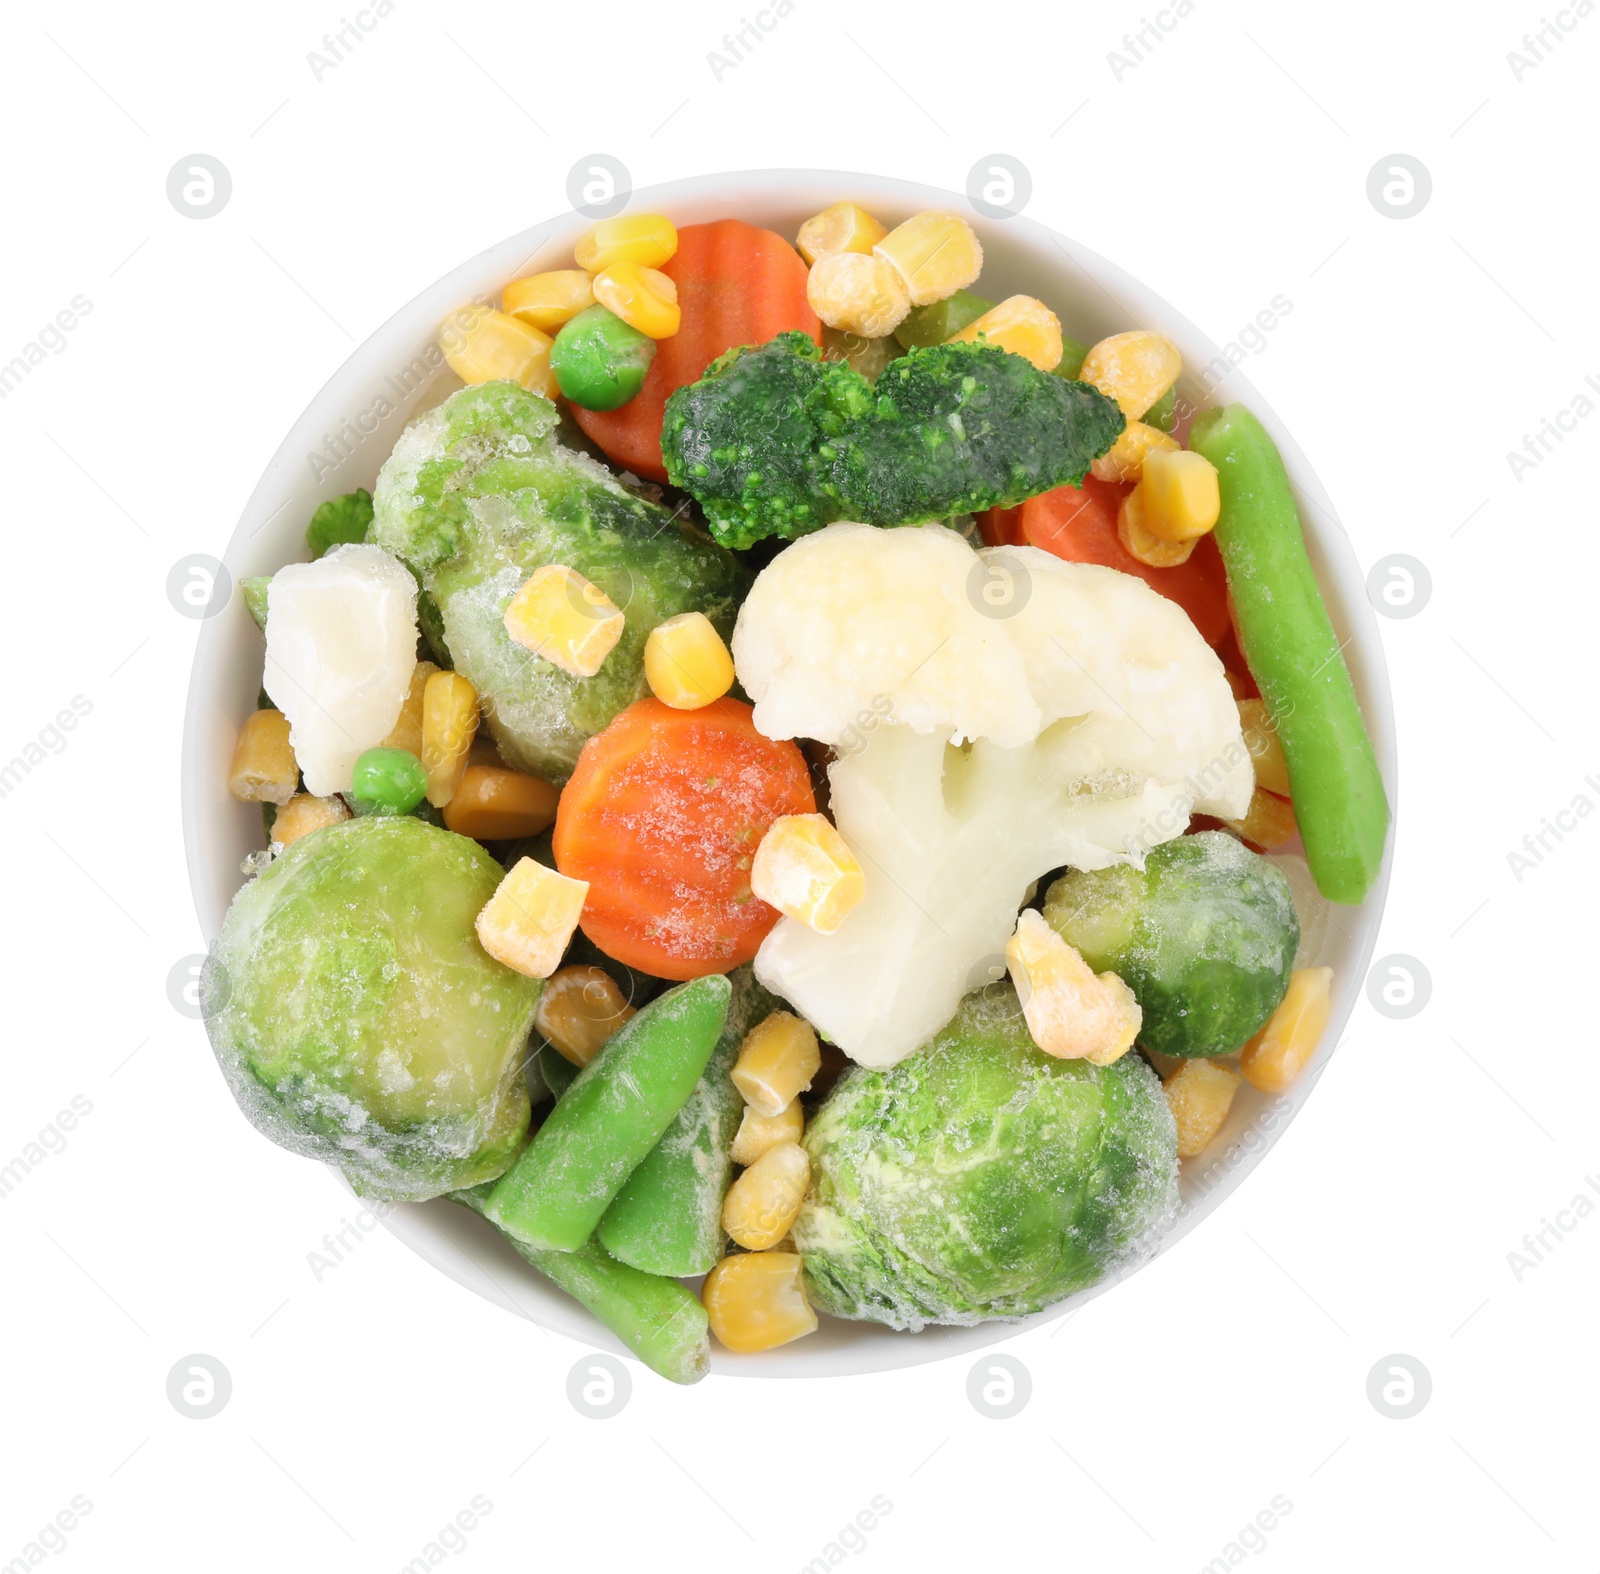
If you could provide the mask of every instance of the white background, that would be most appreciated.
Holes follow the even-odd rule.
[[[493,1503],[450,1566],[801,1570],[879,1493],[893,1508],[843,1562],[892,1570],[992,1565],[1031,1545],[1030,1566],[1188,1571],[1220,1556],[1288,1568],[1592,1569],[1598,1220],[1585,1218],[1518,1279],[1507,1256],[1599,1175],[1591,917],[1600,825],[1588,818],[1517,879],[1506,855],[1580,794],[1600,804],[1593,701],[1594,419],[1518,480],[1504,456],[1597,377],[1591,113],[1600,21],[1561,12],[1574,31],[1519,81],[1507,59],[1538,6],[1196,4],[1120,81],[1109,60],[1139,8],[875,7],[803,0],[720,82],[707,61],[739,7],[400,3],[320,81],[306,58],[342,17],[331,4],[7,9],[0,363],[81,293],[93,308],[0,407],[8,669],[0,686],[0,754],[17,753],[77,694],[93,705],[66,743],[1,801],[8,987],[0,1163],[23,1151],[77,1094],[93,1111],[0,1202],[5,1374],[0,1410],[0,1567],[79,1493],[93,1506],[47,1560],[85,1569],[400,1570],[478,1493]],[[1279,292],[1294,308],[1246,367],[1319,471],[1365,565],[1403,551],[1431,570],[1433,599],[1417,617],[1380,622],[1397,698],[1403,778],[1396,877],[1378,950],[1421,958],[1434,979],[1428,1008],[1397,1023],[1362,1005],[1306,1112],[1233,1200],[1170,1254],[1075,1317],[1006,1343],[1032,1374],[1032,1402],[1013,1420],[986,1419],[966,1399],[969,1358],[871,1378],[672,1387],[639,1368],[624,1412],[595,1422],[568,1404],[565,1379],[586,1348],[506,1315],[375,1231],[319,1282],[307,1259],[352,1206],[322,1171],[259,1140],[236,1113],[195,1023],[168,1004],[168,969],[201,946],[183,868],[176,780],[182,706],[197,626],[171,610],[163,586],[178,558],[221,548],[268,455],[324,378],[401,302],[481,247],[563,209],[568,168],[594,150],[621,157],[638,185],[711,170],[774,166],[873,170],[959,190],[981,154],[1011,152],[1033,172],[1031,214],[1122,264],[1224,343]],[[169,1368],[198,1351],[228,1367],[233,1397],[212,1420],[180,1416],[164,1392]],[[1434,183],[1426,210],[1397,222],[1368,202],[1367,171],[1396,151],[1421,159]],[[200,223],[166,199],[168,170],[197,151],[228,166],[232,201]],[[1368,1370],[1399,1351],[1432,1373],[1431,1403],[1399,1422],[1368,1402]],[[1228,1545],[1279,1493],[1293,1504],[1258,1551]]]

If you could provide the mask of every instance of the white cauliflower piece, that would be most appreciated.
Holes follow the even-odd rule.
[[[374,544],[345,544],[314,562],[284,566],[269,584],[263,687],[291,724],[291,744],[309,792],[321,796],[350,790],[356,760],[366,749],[380,745],[397,721],[417,663],[417,581],[396,557]]]
[[[1237,819],[1249,803],[1254,775],[1223,668],[1181,608],[1134,577],[1015,546],[975,553],[954,532],[933,525],[889,530],[837,523],[788,547],[759,577],[740,614],[732,643],[738,672],[765,735],[863,742],[829,768],[834,821],[866,872],[867,894],[831,936],[785,918],[768,936],[754,962],[759,979],[860,1063],[887,1067],[922,1045],[950,1019],[965,992],[1002,974],[1006,942],[1034,883],[1052,868],[1141,864],[1148,849],[1183,832],[1193,811]]]

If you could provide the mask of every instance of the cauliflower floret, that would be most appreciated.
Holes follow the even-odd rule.
[[[997,977],[1007,940],[1032,884],[1052,868],[1141,864],[1148,849],[1182,833],[1195,809],[1235,818],[1249,802],[1254,774],[1222,666],[1181,609],[1132,576],[1020,547],[974,553],[956,534],[936,525],[888,530],[838,523],[793,545],[761,574],[740,615],[733,644],[737,668],[763,733],[838,743],[887,695],[889,715],[829,768],[837,828],[866,871],[867,894],[832,936],[785,918],[768,936],[756,958],[756,976],[859,1062],[889,1066],[925,1043],[951,1018],[964,992]]]
[[[381,743],[397,722],[417,662],[417,584],[400,560],[374,544],[346,544],[311,563],[286,565],[274,575],[269,587],[263,687],[291,724],[291,743],[308,791],[319,796],[350,790],[355,762],[362,752]]]

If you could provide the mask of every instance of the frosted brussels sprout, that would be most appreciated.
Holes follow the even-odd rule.
[[[541,986],[490,958],[476,939],[474,920],[504,872],[477,843],[410,817],[351,819],[299,840],[234,897],[202,979],[202,1004],[212,1045],[230,1089],[252,1123],[267,1137],[292,1151],[338,1165],[361,1195],[418,1201],[497,1177],[509,1166],[525,1135],[531,1113],[522,1062]]]
[[[1300,933],[1289,883],[1282,871],[1224,831],[1206,831],[1161,844],[1149,853],[1142,871],[1127,867],[1066,873],[1049,888],[1043,915],[1096,971],[1114,970],[1132,990],[1144,1014],[1138,1042],[1151,1050],[1178,1057],[1205,1057],[1237,1052],[1264,1023],[1286,994]]]
[[[1141,1057],[1129,1054],[1106,1067],[1048,1056],[1034,1046],[1011,985],[1003,982],[967,996],[954,1018],[928,1045],[886,1071],[857,1066],[845,1073],[809,1124],[805,1138],[813,1169],[813,1186],[793,1230],[813,1302],[836,1315],[914,1330],[928,1323],[966,1324],[1033,1313],[1137,1261],[1154,1247],[1159,1227],[1177,1206],[1175,1125],[1159,1082]]]
[[[671,616],[698,609],[729,639],[744,576],[729,552],[691,536],[670,512],[629,492],[598,462],[557,442],[555,406],[513,383],[497,382],[462,389],[407,428],[378,477],[371,539],[404,559],[422,579],[423,628],[478,690],[489,727],[507,764],[558,781],[569,775],[582,744],[646,691],[642,653],[649,631]],[[602,591],[626,617],[622,636],[594,677],[575,677],[512,640],[503,623],[506,607],[536,569],[555,564],[571,567]]]

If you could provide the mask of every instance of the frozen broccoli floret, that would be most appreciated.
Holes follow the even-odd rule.
[[[954,1019],[927,1046],[889,1070],[851,1069],[841,1078],[806,1129],[814,1183],[793,1230],[813,1301],[835,1315],[915,1329],[927,1323],[966,1324],[1030,1314],[1137,1262],[1153,1248],[1160,1226],[1177,1205],[1175,1124],[1159,1083],[1141,1057],[1130,1054],[1105,1067],[1047,1056],[1034,1045],[1009,982],[967,996]]]
[[[362,487],[353,492],[324,502],[315,510],[306,532],[307,543],[314,558],[320,558],[336,546],[363,542],[366,538],[374,511],[372,495]]]
[[[696,496],[718,541],[741,548],[769,536],[794,537],[839,520],[885,525],[925,521],[1014,504],[1059,485],[1080,482],[1091,461],[1110,448],[1125,424],[1116,404],[1093,388],[1042,372],[1020,357],[986,344],[944,344],[916,350],[887,364],[872,385],[845,362],[824,361],[817,346],[804,334],[787,333],[761,346],[731,351],[712,365],[701,380],[674,393],[667,403],[662,445],[670,480]]]
[[[1115,970],[1133,991],[1144,1015],[1138,1041],[1151,1050],[1178,1057],[1205,1057],[1237,1052],[1266,1021],[1287,992],[1300,933],[1288,880],[1278,868],[1224,831],[1207,831],[1162,843],[1149,853],[1143,871],[1129,867],[1068,871],[1049,888],[1043,915],[1096,971]]]
[[[475,685],[495,741],[508,765],[559,781],[569,775],[584,742],[645,691],[642,650],[650,630],[669,617],[698,609],[728,637],[745,580],[743,572],[726,550],[694,536],[671,512],[630,492],[603,466],[555,440],[556,407],[513,383],[497,382],[462,389],[407,428],[378,476],[371,539],[402,557],[422,582],[423,629],[440,654]],[[626,616],[624,633],[595,677],[575,677],[511,640],[503,623],[505,608],[537,568],[552,564],[569,566],[599,587]]]
[[[234,1096],[258,1130],[286,1149],[338,1165],[361,1195],[416,1201],[497,1177],[510,1165],[526,1133],[530,1111],[522,1061],[541,985],[488,957],[477,940],[473,920],[499,884],[502,868],[477,843],[409,817],[369,817],[332,825],[297,841],[234,898],[202,979],[202,1006],[213,1048]]]

